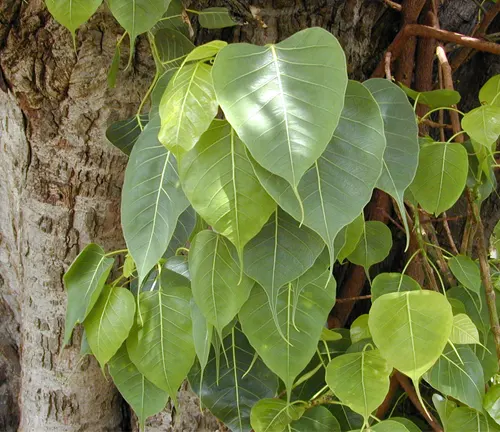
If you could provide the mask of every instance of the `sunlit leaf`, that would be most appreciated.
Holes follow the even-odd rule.
[[[371,430],[375,432],[409,432],[408,428],[405,425],[393,420],[384,420],[383,422],[377,423],[370,427]]]
[[[455,344],[479,344],[480,342],[478,329],[472,321],[470,317],[464,313],[461,313],[453,316],[453,324],[452,331],[450,337],[450,341]]]
[[[436,142],[422,147],[420,151],[419,164],[416,176],[411,186],[412,193],[424,210],[437,215],[447,210],[453,206],[459,198],[465,187],[467,178],[468,162],[467,152],[461,144],[452,142],[448,143]]]
[[[450,107],[459,103],[461,99],[460,95],[456,90],[442,89],[429,91],[419,92],[411,89],[407,87],[400,83],[399,85],[408,96],[419,103],[424,104],[428,106],[432,109],[443,107]]]
[[[183,34],[179,31],[167,28],[163,28],[156,32],[154,38],[156,50],[156,54],[158,55],[158,59],[166,70],[181,66],[181,65],[187,56],[195,47],[193,43]]]
[[[350,334],[351,340],[353,344],[363,339],[367,339],[371,337],[370,331],[368,325],[368,320],[369,314],[364,314],[356,318],[351,325],[350,330]]]
[[[228,238],[235,246],[240,256],[244,247],[262,228],[276,208],[276,204],[260,184],[249,161],[243,144],[226,120],[214,120],[209,129],[201,136],[200,140],[193,149],[184,155],[179,166],[183,189],[193,206],[203,219],[219,233]]]
[[[93,354],[103,368],[108,361],[114,356],[127,337],[133,324],[135,313],[135,302],[134,297],[130,291],[125,288],[106,286],[95,305],[88,315],[84,322],[85,331]]]
[[[337,420],[328,410],[328,409],[322,406],[317,406],[312,408],[311,408],[304,413],[299,420],[295,421],[290,424],[289,431],[294,432],[322,432],[326,431],[331,432],[341,432],[340,424]]]
[[[482,289],[479,297],[474,293],[460,286],[461,287],[454,287],[447,291],[447,296],[461,301],[465,307],[467,315],[471,318],[479,331],[484,335],[488,333],[490,329],[490,325],[488,311],[486,307],[486,298]]]
[[[230,44],[219,53],[214,64],[213,76],[218,100],[227,118],[259,164],[269,171],[282,177],[296,190],[302,176],[324,151],[339,121],[347,82],[345,56],[336,38],[324,29],[314,27],[303,30],[275,45],[258,46],[247,44]]]
[[[176,403],[177,390],[189,371],[195,358],[195,352],[192,331],[190,300],[191,294],[189,287],[180,285],[175,273],[163,268],[161,275],[159,290],[144,292],[140,293],[140,312],[127,340],[127,349],[131,359],[141,373],[156,386],[167,392],[172,400]]]
[[[374,78],[364,82],[363,85],[369,89],[377,102],[384,120],[385,135],[387,144],[384,155],[384,163],[382,173],[377,183],[377,187],[392,196],[397,202],[409,238],[409,234],[404,203],[404,193],[414,179],[419,161],[418,129],[414,111],[405,94],[398,86],[386,79]]]
[[[495,422],[500,425],[500,384],[496,384],[491,386],[487,392],[484,399],[484,407],[488,413]]]
[[[190,61],[194,61],[207,60],[212,58],[216,56],[220,50],[226,46],[227,42],[219,40],[214,40],[206,43],[202,45],[197,46],[186,58],[186,62]]]
[[[135,143],[141,134],[142,130],[139,124],[139,120],[143,128],[148,124],[149,115],[145,114],[138,117],[134,116],[128,119],[118,121],[111,124],[106,130],[106,137],[111,144],[118,148],[124,153],[129,156]]]
[[[196,362],[189,375],[189,380],[193,389],[199,396],[203,405],[228,426],[231,430],[241,432],[249,432],[252,428],[250,424],[250,413],[253,405],[262,399],[275,397],[278,386],[278,379],[267,367],[260,358],[255,359],[255,351],[239,328],[235,326],[232,331],[224,340],[224,353],[220,355],[221,360],[218,366],[214,350],[211,351],[210,357],[201,382],[201,369]]]
[[[300,405],[289,405],[286,401],[278,399],[262,399],[253,406],[251,413],[251,426],[255,432],[282,432],[291,423],[297,420],[303,415],[305,408]]]
[[[478,294],[480,293],[481,287],[481,277],[479,267],[472,259],[465,255],[456,255],[449,260],[448,263],[450,270],[460,283],[466,288]]]
[[[190,204],[182,191],[177,172],[177,165],[173,154],[162,146],[157,137],[159,126],[159,117],[155,116],[146,127],[134,146],[125,174],[125,178],[122,193],[122,223],[123,233],[130,253],[136,263],[140,284],[151,269],[165,253],[172,237],[179,217]]]
[[[123,397],[133,410],[139,419],[139,424],[144,428],[145,420],[163,410],[167,403],[168,399],[168,393],[158,388],[144,377],[130,359],[125,345],[123,345],[109,363],[109,371],[114,383]]]
[[[343,228],[335,238],[334,245],[334,250],[338,251],[337,258],[341,264],[346,258],[349,255],[353,252],[361,239],[364,229],[365,223],[364,216],[362,212],[355,220]]]
[[[500,431],[500,427],[493,421],[481,413],[473,409],[466,407],[458,407],[451,412],[447,420],[446,432],[496,432]]]
[[[477,410],[482,411],[482,405],[484,394],[484,386],[483,371],[479,360],[470,348],[462,345],[458,345],[454,347],[447,345],[444,351],[432,368],[426,373],[424,377],[427,382],[437,390],[458,400]]]
[[[199,11],[198,15],[198,19],[200,26],[209,29],[216,29],[234,26],[238,24],[232,18],[229,14],[228,9],[223,7],[211,7]]]
[[[378,350],[366,350],[356,353],[344,354],[333,359],[329,364],[326,371],[326,382],[335,395],[345,404],[355,411],[363,416],[367,422],[370,415],[383,401],[389,389],[389,377],[393,369],[380,354]]]
[[[410,276],[399,273],[381,273],[374,278],[371,288],[372,302],[373,302],[382,295],[396,292],[417,291],[421,290],[420,285],[412,278]]]
[[[65,274],[64,277],[64,284],[68,294],[68,303],[66,311],[66,318],[64,340],[64,344],[68,343],[74,328],[77,323],[82,323],[94,306],[103,288],[114,262],[112,258],[106,256],[105,251],[98,245],[91,243],[79,254]]]
[[[500,74],[497,74],[489,79],[482,87],[479,92],[479,100],[482,104],[484,103],[492,105],[500,106]]]
[[[497,140],[500,134],[500,105],[483,105],[466,113],[462,119],[461,124],[464,131],[473,139],[486,147]]]

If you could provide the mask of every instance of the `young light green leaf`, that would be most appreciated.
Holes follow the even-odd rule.
[[[403,425],[407,428],[408,432],[421,432],[421,429],[414,423],[410,420],[406,418],[402,417],[391,417],[391,421],[398,422],[396,423],[400,423]]]
[[[488,146],[497,140],[500,134],[500,105],[483,105],[466,113],[462,119],[461,124],[464,131],[474,140],[485,146]]]
[[[207,60],[212,58],[216,56],[220,50],[226,46],[228,42],[218,40],[214,40],[206,43],[202,45],[196,47],[186,58],[185,62],[194,61]]]
[[[370,427],[371,430],[375,432],[410,432],[408,428],[403,424],[393,420],[385,420]]]
[[[461,345],[454,347],[447,345],[444,351],[437,361],[425,375],[424,378],[429,384],[437,390],[460,401],[477,410],[482,411],[482,405],[484,394],[484,384],[483,371],[480,362],[474,353],[469,347]]]
[[[226,237],[235,245],[237,252],[241,256],[244,247],[262,228],[276,208],[276,204],[263,188],[256,177],[251,164],[247,156],[244,145],[226,120],[214,120],[211,126],[202,136],[194,148],[182,157],[179,168],[183,188],[192,205],[202,218],[218,232]]]
[[[338,251],[337,258],[341,264],[355,249],[361,239],[365,225],[364,216],[362,212],[356,219],[342,229],[335,238],[334,245],[334,250]]]
[[[385,147],[385,139],[383,131],[383,121],[377,103],[369,91],[358,82],[349,80],[345,97],[345,101],[340,121],[326,150],[299,182],[299,193],[304,205],[304,224],[318,233],[329,248],[331,262],[335,259],[336,251],[341,245],[334,243],[341,229],[359,217],[364,207],[369,201],[382,169],[382,159]],[[298,221],[302,220],[301,207],[290,185],[283,179],[267,171],[255,162],[254,169],[262,184],[280,206]]]
[[[418,128],[414,111],[405,94],[398,86],[386,79],[374,78],[364,82],[363,85],[368,88],[379,105],[384,122],[385,134],[387,144],[384,155],[384,161],[382,173],[377,183],[377,187],[392,196],[396,201],[400,211],[407,234],[407,241],[409,241],[409,231],[406,218],[406,212],[404,204],[404,193],[414,179],[417,169],[419,159]]]
[[[217,29],[235,26],[237,24],[229,14],[229,10],[224,7],[212,7],[201,10],[198,15],[198,19],[200,26],[209,29]]]
[[[212,341],[213,325],[207,322],[201,311],[192,298],[191,301],[191,315],[193,335],[194,345],[196,353],[202,372],[206,367],[208,362]]]
[[[451,412],[447,420],[446,432],[499,432],[500,428],[497,424],[488,418],[483,414],[473,409],[466,407],[458,407]]]
[[[321,338],[321,340],[326,341],[337,341],[342,339],[342,335],[339,333],[335,331],[328,329],[326,327],[322,329]]]
[[[460,94],[454,90],[444,89],[434,90],[430,91],[418,92],[407,87],[400,83],[399,84],[400,86],[407,95],[414,100],[421,104],[424,104],[428,106],[432,109],[443,107],[449,107],[457,104],[460,102],[461,98]]]
[[[276,307],[276,318],[266,293],[260,285],[256,284],[248,300],[243,306],[239,314],[240,321],[244,332],[252,345],[269,368],[281,378],[289,393],[295,379],[308,364],[315,352],[325,323],[329,313],[335,301],[335,281],[331,276],[329,270],[314,265],[302,278],[282,286],[278,293]]]
[[[351,325],[350,330],[350,334],[351,340],[353,344],[358,342],[363,339],[367,339],[371,338],[370,331],[368,325],[368,320],[369,314],[364,314],[357,317]]]
[[[462,285],[473,292],[479,294],[481,289],[481,277],[479,267],[472,259],[465,255],[456,255],[447,262],[453,274]]]
[[[468,159],[467,152],[461,144],[452,142],[448,143],[437,142],[425,145],[421,148],[417,173],[411,187],[411,191],[424,210],[430,213],[437,215],[447,210],[453,206],[459,198],[465,187],[467,178],[468,164]]]
[[[465,307],[466,312],[483,336],[487,335],[490,330],[490,325],[488,312],[487,308],[482,306],[486,304],[486,298],[484,294],[484,290],[481,289],[480,296],[478,296],[461,286],[454,287],[447,291],[448,298],[455,299],[461,301]]]
[[[276,324],[280,332],[277,319],[278,309],[277,304],[280,290],[287,284],[304,274],[314,263],[324,248],[321,238],[312,231],[304,226],[300,228],[298,223],[286,213],[279,208],[259,233],[247,245],[244,251],[244,272],[261,285],[268,297],[268,302]]]
[[[114,383],[123,397],[133,410],[138,417],[140,426],[144,429],[146,419],[158,413],[164,409],[168,400],[168,393],[160,389],[154,385],[141,373],[130,359],[125,344],[124,344],[110,361],[109,366],[109,371]]]
[[[147,124],[149,120],[148,114],[139,115],[139,120],[136,115],[130,118],[112,123],[106,130],[106,137],[111,144],[118,148],[129,157],[134,145],[142,132],[141,125],[143,129]]]
[[[377,275],[373,281],[371,287],[372,303],[382,295],[395,292],[418,291],[422,289],[418,283],[412,277],[399,273],[382,273]]]
[[[254,350],[238,326],[235,326],[228,336],[224,338],[224,352],[222,356],[223,361],[218,362],[214,349],[212,349],[207,366],[204,371],[202,381],[200,367],[196,362],[189,374],[189,381],[193,389],[199,396],[203,405],[207,408],[229,428],[233,431],[244,432],[250,432],[252,428],[250,424],[250,415],[252,407],[261,399],[272,398],[276,395],[278,387],[278,379],[267,367],[260,358],[256,358]]]
[[[460,313],[453,316],[453,324],[452,331],[450,337],[450,342],[457,344],[480,344],[479,332],[477,328],[469,316],[464,313]]]
[[[146,32],[152,28],[162,17],[170,2],[165,3],[165,0],[107,0],[107,4],[113,15],[122,27],[128,32],[130,40],[130,60],[133,57],[135,41],[138,35]]]
[[[326,431],[331,432],[341,432],[341,428],[339,423],[336,418],[332,415],[328,409],[323,406],[315,406],[315,407],[308,409],[299,420],[292,422],[289,427],[289,432],[322,432]]]
[[[197,234],[192,243],[189,254],[189,267],[192,278],[192,289],[194,300],[210,324],[214,326],[220,336],[225,327],[232,321],[248,298],[254,284],[253,280],[246,276],[241,274],[240,266],[236,260],[234,248],[228,240],[213,231],[205,230]]]
[[[326,382],[335,395],[345,404],[350,408],[364,417],[365,421],[368,421],[370,415],[383,401],[389,389],[389,377],[393,369],[380,354],[378,350],[364,350],[361,352],[341,355],[333,359],[326,368]]]
[[[115,51],[110,68],[108,72],[107,79],[109,89],[110,88],[114,88],[116,84],[117,77],[119,70],[120,62],[121,58],[120,45],[117,44],[115,50]]]
[[[367,221],[365,224],[365,228],[360,240],[355,249],[347,258],[352,263],[363,266],[367,272],[372,265],[382,261],[387,257],[392,246],[392,235],[390,230],[384,223],[377,221]]]
[[[500,74],[497,74],[489,79],[482,87],[479,92],[479,100],[482,104],[486,104],[500,106]]]
[[[127,337],[133,324],[135,315],[135,302],[134,297],[130,291],[125,288],[106,286],[94,307],[90,312],[84,322],[85,332],[92,352],[101,366],[102,369],[116,353]]]
[[[64,284],[68,293],[68,302],[66,312],[66,318],[64,340],[65,345],[69,342],[74,328],[77,323],[82,323],[88,315],[97,301],[115,260],[106,256],[105,252],[99,245],[91,243],[79,254],[70,267],[64,275]]]
[[[254,405],[251,411],[251,426],[255,432],[282,432],[291,423],[301,418],[305,410],[304,405],[292,405],[281,399],[262,399]]]
[[[180,285],[177,275],[169,270],[162,268],[159,290],[144,292],[140,293],[140,319],[136,320],[127,340],[127,349],[131,359],[141,373],[156,386],[167,392],[172,400],[176,403],[177,390],[189,371],[195,359],[195,352],[192,332],[191,311],[190,303],[191,293],[189,287]]]
[[[431,367],[441,354],[451,333],[453,318],[450,304],[443,295],[433,291],[423,290],[386,294],[380,297],[373,303],[369,316],[369,327],[374,342],[384,358],[397,369],[408,376],[416,383],[423,374]]]
[[[217,112],[218,106],[212,82],[211,66],[200,62],[186,65],[179,70],[170,81],[168,86],[162,97],[159,109],[161,120],[161,128],[158,139],[178,156],[194,147],[199,138],[209,127]]]
[[[96,11],[101,4],[103,0],[46,0],[45,3],[49,11],[54,18],[71,32],[74,42],[75,40],[75,33],[79,26],[86,22]]]
[[[491,386],[485,396],[483,405],[486,410],[491,417],[496,423],[500,425],[500,384],[496,384]]]
[[[131,154],[129,162],[127,166],[122,194],[122,221],[123,233],[130,253],[136,263],[140,284],[151,269],[165,253],[174,232],[179,217],[190,204],[183,193],[178,177],[176,161],[172,153],[164,148],[158,141],[157,136],[159,128],[159,117],[155,116],[148,124],[138,139]]]
[[[213,76],[218,100],[228,120],[249,149],[255,160],[267,170],[284,178],[296,192],[300,179],[325,150],[339,121],[347,83],[345,56],[339,43],[333,35],[323,29],[315,27],[303,30],[275,45],[258,46],[247,44],[230,44],[217,55],[214,65]]]
[[[164,28],[157,31],[154,36],[156,51],[159,60],[165,70],[167,70],[181,66],[183,62],[191,51],[195,48],[194,44],[183,34],[176,30],[167,28]]]

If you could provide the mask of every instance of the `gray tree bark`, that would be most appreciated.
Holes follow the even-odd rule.
[[[131,428],[130,414],[109,379],[104,377],[93,359],[79,357],[80,332],[76,332],[70,347],[62,347],[66,297],[61,278],[72,260],[87,243],[95,241],[109,250],[123,248],[120,226],[120,195],[126,158],[105,141],[104,131],[110,122],[128,117],[134,113],[151,79],[154,67],[144,38],[139,38],[133,65],[129,70],[120,72],[117,89],[108,89],[106,77],[117,39],[123,32],[104,6],[78,32],[76,55],[69,33],[52,19],[41,0],[1,0],[0,8],[0,430],[32,432],[125,431]],[[351,79],[366,79],[399,29],[400,15],[377,0],[227,0],[223,1],[197,0],[189,2],[192,9],[225,4],[248,25],[219,31],[199,30],[194,22],[196,43],[218,38],[230,41],[247,41],[259,44],[279,41],[304,27],[324,26],[338,37],[346,52]],[[215,431],[220,427],[212,417],[203,415],[190,392],[182,392],[180,412],[168,410],[151,420],[149,430]],[[124,64],[129,53],[122,54]]]

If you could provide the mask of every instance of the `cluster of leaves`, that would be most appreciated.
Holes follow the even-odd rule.
[[[409,432],[420,429],[406,417],[378,421],[373,414],[387,394],[394,368],[412,379],[419,399],[422,378],[438,392],[432,399],[447,432],[499,430],[499,386],[492,386],[485,396],[485,384],[496,376],[498,366],[478,263],[466,255],[446,256],[458,285],[442,293],[425,289],[405,273],[381,273],[371,281],[372,306],[368,314],[359,316],[349,329],[327,330],[325,324],[336,297],[336,282],[332,275],[333,263],[348,261],[369,269],[387,257],[392,247],[392,232],[381,222],[365,220],[363,211],[376,187],[388,193],[396,202],[409,238],[409,225],[405,204],[437,215],[452,207],[468,186],[479,204],[494,188],[492,165],[495,144],[500,134],[500,76],[493,77],[480,91],[481,106],[463,116],[462,126],[471,139],[464,144],[418,137],[417,118],[406,94],[437,111],[458,103],[460,95],[446,91],[418,93],[380,78],[361,83],[348,80],[345,56],[335,36],[320,28],[306,29],[277,44],[262,46],[215,41],[196,47],[191,43],[184,10],[178,2],[161,0],[107,0],[109,8],[133,43],[138,34],[147,32],[157,69],[155,78],[136,116],[111,125],[106,137],[129,156],[122,195],[122,224],[127,250],[107,252],[94,243],[86,246],[63,277],[68,293],[65,344],[79,322],[85,327],[82,354],[93,354],[139,417],[140,422],[162,410],[170,397],[175,405],[178,388],[187,377],[202,404],[234,431],[326,431],[363,430]],[[93,14],[102,1],[81,2],[46,0],[52,15],[72,32]],[[226,9],[214,8],[197,12],[200,25],[211,28],[236,25]],[[127,255],[117,279],[110,280],[117,254]],[[119,68],[119,42],[110,73],[110,84],[114,85]],[[149,100],[149,114],[141,112]]]

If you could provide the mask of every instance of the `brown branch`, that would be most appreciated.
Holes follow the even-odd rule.
[[[392,54],[390,52],[386,52],[385,57],[385,74],[387,80],[392,81],[391,66],[391,58]]]
[[[443,216],[442,224],[448,239],[449,244],[452,250],[453,254],[458,255],[459,253],[454,240],[448,223],[448,219],[446,213],[447,212],[443,212]]]
[[[393,374],[390,379],[390,384],[388,392],[383,402],[378,408],[376,412],[376,417],[382,420],[390,409],[395,395],[400,386],[395,374]]]
[[[394,374],[403,389],[407,394],[410,400],[420,413],[425,419],[434,432],[442,432],[444,431],[433,415],[427,412],[420,402],[416,393],[415,389],[408,378],[395,369]]]
[[[455,43],[459,45],[472,48],[478,50],[500,55],[500,44],[486,41],[478,38],[466,36],[462,34],[434,28],[428,26],[416,24],[409,24],[401,30],[386,51],[390,51],[392,54],[391,60],[393,61],[397,59],[401,53],[409,37],[416,36],[428,38],[432,38],[443,41]],[[385,65],[385,56],[375,70],[372,76],[383,76]]]
[[[402,5],[393,1],[389,0],[382,0],[387,6],[397,11],[401,12],[402,10]]]
[[[336,303],[340,303],[353,302],[361,300],[371,299],[372,296],[370,295],[361,295],[363,296],[359,296],[348,298],[340,298],[336,300]]]
[[[434,128],[447,129],[451,130],[453,125],[436,122],[435,122],[427,118],[423,120],[418,121],[421,123],[426,124],[431,127]]]
[[[473,32],[473,36],[477,36],[481,37],[485,36],[488,29],[490,25],[496,17],[500,12],[500,2],[497,2],[484,16],[482,21],[476,25],[476,27]],[[461,49],[459,53],[454,57],[451,63],[451,67],[453,71],[459,67],[473,55],[473,47],[467,47]]]

